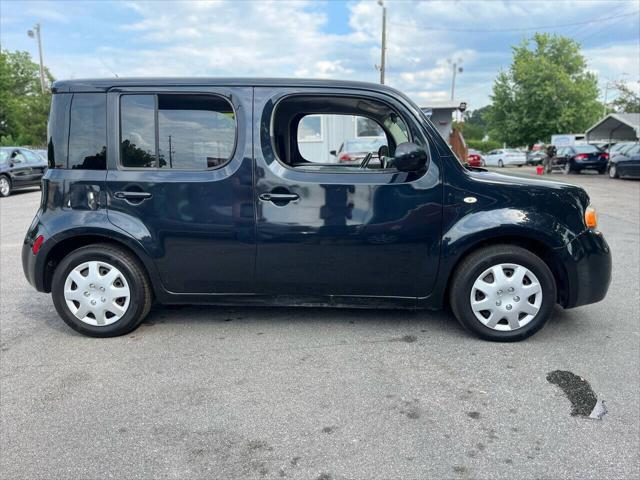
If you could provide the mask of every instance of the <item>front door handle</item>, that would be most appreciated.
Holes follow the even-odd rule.
[[[285,205],[290,202],[299,200],[299,195],[294,193],[263,193],[259,195],[259,199],[266,202],[271,202],[279,206]]]

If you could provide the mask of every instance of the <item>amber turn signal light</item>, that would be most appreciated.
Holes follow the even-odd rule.
[[[597,216],[596,211],[593,207],[589,206],[585,211],[585,223],[588,228],[597,228]]]

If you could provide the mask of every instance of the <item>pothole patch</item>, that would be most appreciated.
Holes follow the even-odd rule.
[[[571,416],[582,416],[600,420],[607,412],[604,400],[599,400],[587,380],[569,371],[556,370],[548,374],[546,378],[548,382],[558,386],[565,394],[571,403],[572,407]]]

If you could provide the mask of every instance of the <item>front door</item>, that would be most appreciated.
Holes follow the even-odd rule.
[[[138,239],[155,260],[164,288],[170,292],[186,294],[252,294],[255,251],[255,224],[252,191],[251,88],[177,88],[159,92],[140,87],[109,94],[109,168],[107,179],[109,220]]]
[[[387,162],[397,144],[408,140],[429,148],[415,115],[391,97],[358,91],[313,89],[306,93],[256,88],[254,109],[256,117],[255,128],[257,243],[256,279],[260,293],[276,295],[315,296],[398,297],[412,298],[431,292],[438,266],[442,206],[442,191],[438,166],[433,159],[424,171],[413,174],[399,172]],[[335,155],[341,144],[344,155]]]

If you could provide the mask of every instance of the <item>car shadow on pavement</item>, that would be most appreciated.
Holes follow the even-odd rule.
[[[331,308],[313,307],[255,307],[187,306],[158,306],[153,308],[141,326],[152,326],[157,324],[180,325],[211,324],[212,326],[220,323],[241,322],[248,325],[254,324],[258,327],[270,326],[283,327],[308,324],[319,326],[362,325],[386,328],[401,327],[415,329],[424,333],[437,332],[462,336],[469,335],[448,311],[376,309]]]

